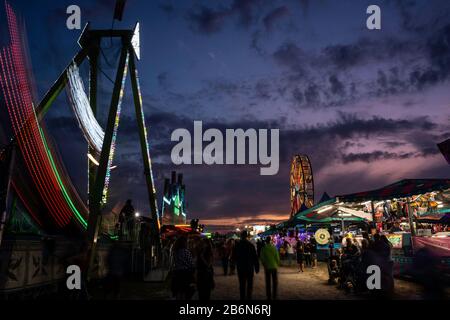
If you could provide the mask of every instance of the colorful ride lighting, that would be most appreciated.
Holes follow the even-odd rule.
[[[68,84],[68,90],[69,96],[74,113],[85,138],[91,147],[99,154],[100,154],[102,148],[104,136],[104,132],[94,115],[81,78],[79,72],[78,66],[74,64],[69,67],[67,72]]]
[[[169,200],[164,196],[163,199],[164,202],[169,205],[171,204],[171,201]]]
[[[93,157],[95,156],[92,156],[89,152],[87,155],[89,159],[90,160],[97,166],[99,166],[99,162]]]
[[[74,215],[84,227],[86,222],[73,203],[67,191],[59,173],[42,129],[39,124],[34,110],[31,86],[26,66],[26,60],[22,45],[23,41],[16,16],[10,5],[5,3],[11,44],[0,50],[0,85],[11,122],[13,131],[16,138],[27,169],[37,190],[51,217],[57,226],[62,227],[67,225]],[[39,221],[38,216],[34,219]]]

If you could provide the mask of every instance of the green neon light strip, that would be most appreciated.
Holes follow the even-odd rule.
[[[63,193],[63,195],[69,205],[69,206],[74,213],[76,217],[81,224],[86,230],[87,226],[87,222],[83,217],[78,211],[73,203],[70,198],[61,179],[52,156],[43,132],[39,124],[38,126],[41,137],[42,140],[46,149],[46,152],[51,163],[52,168],[55,175],[57,179]],[[118,236],[108,234],[109,238],[113,240],[118,240]]]
[[[70,208],[84,228],[87,228],[87,222],[83,217],[78,211],[69,196],[61,179],[50,151],[48,147],[47,142],[43,133],[42,128],[38,124],[39,131],[46,150],[47,155],[51,163],[52,169],[57,179],[62,192],[65,199]]]

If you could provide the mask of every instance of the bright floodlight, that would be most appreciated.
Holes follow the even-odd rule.
[[[135,215],[135,217],[139,217],[140,215],[140,213],[136,212]]]
[[[132,35],[131,43],[135,53],[138,60],[140,60],[140,24],[141,23],[137,22],[135,27],[133,37]]]

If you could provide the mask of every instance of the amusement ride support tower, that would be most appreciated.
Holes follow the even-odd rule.
[[[88,267],[92,264],[95,252],[101,218],[101,210],[104,203],[104,192],[105,184],[109,178],[109,173],[113,155],[111,151],[114,147],[115,136],[117,132],[117,127],[120,116],[120,105],[123,94],[127,71],[129,70],[142,156],[148,196],[151,211],[153,243],[158,253],[160,248],[159,227],[159,216],[156,197],[156,191],[152,172],[151,161],[144,116],[138,74],[135,61],[135,57],[139,58],[140,54],[139,41],[139,22],[134,29],[118,30],[111,29],[103,30],[91,30],[87,24],[78,41],[81,48],[72,61],[60,75],[35,109],[37,121],[42,120],[54,101],[69,82],[69,68],[78,67],[87,57],[90,65],[89,94],[89,104],[95,116],[97,109],[97,91],[98,59],[101,41],[104,37],[108,39],[117,38],[121,40],[121,52],[112,94],[106,126],[100,152],[96,153],[92,146],[88,147],[89,156],[95,158],[96,166],[89,160],[88,187],[88,198],[89,214],[87,226],[87,233],[88,249],[87,253]],[[29,119],[25,122],[31,122],[35,119]],[[85,276],[90,276],[88,271]]]

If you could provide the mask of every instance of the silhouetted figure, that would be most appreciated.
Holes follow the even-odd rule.
[[[190,300],[195,290],[191,285],[194,281],[194,273],[195,269],[192,255],[188,248],[187,237],[181,237],[176,240],[173,246],[172,253],[172,265],[171,263],[172,280],[171,287],[173,295],[177,300]]]
[[[445,281],[443,278],[441,273],[436,271],[439,270],[440,259],[434,255],[428,248],[424,247],[416,252],[414,259],[414,271],[415,277],[419,282],[422,286],[423,291],[421,296],[425,299],[447,299],[445,289]]]
[[[109,297],[107,296],[111,293],[114,299],[120,299],[121,280],[125,274],[127,266],[129,262],[129,258],[127,249],[121,247],[119,243],[115,242],[112,246],[110,250],[107,258],[108,268],[108,274],[105,280],[105,297]]]
[[[296,258],[298,266],[298,272],[303,272],[304,270],[304,245],[302,241],[300,240],[298,240],[296,244]]]
[[[260,257],[261,250],[264,245],[263,241],[260,239],[258,239],[256,243],[257,249],[256,248],[257,252],[257,256]]]
[[[241,240],[235,245],[234,252],[234,256],[236,263],[239,281],[240,295],[240,300],[252,300],[253,281],[254,273],[259,273],[259,263],[255,247],[247,239],[248,236],[247,231],[244,230],[241,234]]]
[[[267,236],[265,245],[262,247],[260,257],[261,263],[263,264],[265,273],[266,295],[268,300],[275,300],[277,296],[278,279],[277,274],[277,270],[280,263],[280,259],[278,251],[275,246],[271,242],[271,238]]]
[[[311,253],[311,246],[309,242],[306,242],[304,245],[304,253],[305,265],[306,267],[310,267],[312,266]]]
[[[234,250],[236,242],[234,239],[229,239],[229,273],[230,275],[234,275],[235,274],[236,264],[235,252]]]
[[[381,290],[374,291],[374,294],[378,295],[381,297],[388,297],[392,294],[394,289],[393,268],[393,262],[391,258],[391,245],[388,239],[383,235],[377,234],[374,235],[374,240],[369,246],[370,252],[374,253],[371,259],[371,263],[380,267],[381,275]]]
[[[198,249],[197,266],[197,287],[199,298],[199,300],[210,300],[211,291],[214,289],[214,279],[213,256],[213,251],[212,244],[210,240],[205,238],[201,242]]]
[[[134,214],[135,210],[132,204],[132,200],[129,198],[126,202],[119,215],[119,221],[121,221],[121,215],[122,217],[122,228],[121,228],[123,231],[123,222],[124,224],[125,222],[127,230],[128,238],[130,241],[133,237],[134,219]]]
[[[221,261],[223,270],[224,276],[227,276],[228,274],[229,260],[230,258],[231,246],[228,240],[219,245],[218,250],[219,257]]]
[[[311,260],[312,267],[315,268],[317,267],[317,243],[314,237],[313,236],[310,240],[310,244]]]

